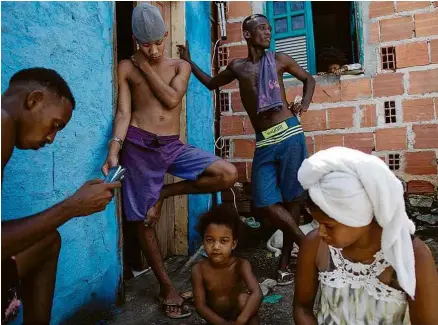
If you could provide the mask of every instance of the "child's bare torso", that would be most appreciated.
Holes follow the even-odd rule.
[[[201,269],[206,295],[207,304],[216,312],[223,315],[237,310],[238,306],[237,298],[241,293],[245,292],[245,285],[240,271],[241,267],[241,260],[234,257],[232,262],[229,266],[222,268],[216,268],[212,266],[208,260],[201,263]]]
[[[125,60],[126,64],[131,64],[130,72],[128,78],[129,86],[131,94],[131,120],[130,124],[134,126],[158,135],[174,135],[180,133],[180,124],[181,102],[175,108],[171,109],[165,106],[156,96],[143,75],[143,72],[133,64],[131,60]],[[169,85],[177,73],[177,67],[184,61],[177,59],[173,59],[164,57],[160,62],[151,66],[165,83]]]

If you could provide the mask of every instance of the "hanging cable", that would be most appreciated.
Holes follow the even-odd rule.
[[[215,144],[215,148],[220,149],[218,150],[222,150],[225,146],[225,142],[223,137],[221,136],[220,136],[216,139]],[[221,141],[221,146],[218,146],[218,142]]]
[[[218,45],[220,41],[220,39],[218,39],[215,43],[213,51],[213,54],[211,62],[211,75],[213,75],[214,70],[213,65],[216,54],[216,50]],[[214,107],[216,110],[216,90],[213,90],[214,97],[213,95],[214,103]]]
[[[237,206],[236,200],[236,196],[234,191],[233,188],[230,188],[231,191],[233,195],[233,201],[236,212],[239,213]]]
[[[224,9],[225,3],[223,2],[215,2],[218,9],[218,15],[221,35],[214,44],[213,53],[211,61],[211,75],[215,74],[214,73],[214,61],[216,57],[216,53],[221,39],[226,41],[226,24],[225,13]],[[220,135],[214,142],[215,148],[221,150],[225,147],[225,143],[222,137]],[[216,88],[213,92],[213,100],[215,112],[217,107],[217,95]],[[220,197],[220,193],[217,193],[217,199],[219,203],[221,201]],[[220,148],[218,145],[219,141],[221,141]],[[237,210],[236,202],[235,204],[236,210]],[[212,137],[215,138],[215,136]],[[234,196],[234,191],[233,194]]]
[[[222,40],[226,40],[227,36],[226,35],[226,28],[225,9],[225,3],[223,2],[217,2],[218,10],[219,21],[221,32],[221,38]]]

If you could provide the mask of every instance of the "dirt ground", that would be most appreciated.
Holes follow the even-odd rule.
[[[165,316],[156,298],[160,289],[151,271],[126,282],[126,302],[123,306],[116,308],[106,315],[101,316],[100,321],[94,320],[83,324],[95,325],[99,324],[118,325],[177,325],[184,324],[188,325],[207,324],[196,313],[193,306],[191,306],[192,316],[182,320],[172,320]],[[292,302],[294,285],[284,287],[276,287],[272,294],[278,294],[282,296],[281,301],[275,304],[263,303],[260,312],[261,324],[270,325],[290,325],[294,324],[292,316]],[[257,279],[261,282],[267,278],[272,278],[278,261],[264,246],[261,242],[256,248],[246,248],[238,250],[237,255],[247,258],[251,263]],[[180,291],[190,290],[190,266],[188,262],[188,258],[179,256],[168,259],[166,263],[166,267],[172,280]],[[434,255],[438,266],[438,227],[418,227],[416,234],[427,243]]]

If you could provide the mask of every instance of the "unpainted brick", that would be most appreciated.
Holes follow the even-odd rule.
[[[326,110],[312,110],[310,109],[302,115],[301,121],[304,131],[308,131],[325,130],[327,129],[326,122]]]
[[[434,11],[434,12],[423,13],[417,14],[414,16],[415,20],[415,32],[417,37],[423,37],[427,36],[438,35],[438,11]]]
[[[355,107],[339,107],[337,108],[329,108],[328,111],[328,128],[331,129],[338,129],[349,128],[353,127],[353,115],[355,111]]]
[[[382,16],[389,15],[393,14],[395,12],[394,3],[393,1],[370,1],[369,12],[369,16],[370,18],[374,18]]]
[[[229,19],[233,18],[246,17],[252,14],[251,2],[249,1],[229,1],[228,3],[227,1],[228,11],[228,17]]]
[[[319,135],[315,135],[314,137],[315,141],[315,152],[333,147],[338,146],[343,146],[343,135],[341,134],[323,134]]]
[[[220,128],[222,137],[223,136],[240,135],[244,134],[244,117],[242,116],[221,116],[220,123]]]
[[[396,67],[401,68],[426,65],[429,64],[428,44],[427,45],[427,41],[421,42],[413,43],[403,44],[396,46]]]
[[[372,104],[368,105],[362,105],[360,106],[361,116],[361,121],[360,126],[363,127],[375,127],[377,124],[377,122],[376,105]]]
[[[407,122],[428,121],[434,119],[434,103],[432,98],[423,98],[419,99],[405,100],[402,102],[403,112],[403,122]]]
[[[341,97],[342,101],[349,101],[363,99],[367,99],[371,97],[371,82],[370,78],[366,78],[360,77],[362,78],[347,79],[341,80]]]
[[[412,19],[409,15],[408,17],[401,17],[386,19],[380,21],[380,36],[382,42],[395,41],[400,40],[409,39],[413,37],[413,31],[414,29]]]
[[[437,169],[436,156],[435,151],[422,151],[420,152],[409,152],[405,153],[406,171],[407,174],[416,175],[437,175]]]
[[[392,128],[380,129],[376,130],[376,151],[393,150],[403,150],[407,148],[407,132],[406,127],[401,127],[397,128]]]
[[[425,8],[430,6],[430,2],[428,1],[397,1],[397,12],[408,11]]]
[[[373,82],[373,89],[374,97],[385,97],[389,96],[402,95],[404,92],[403,77],[403,73],[389,73],[385,74],[380,74],[375,76]]]
[[[410,72],[410,81],[409,94],[419,94],[437,92],[438,90],[438,69],[432,69],[434,70],[416,71]]]
[[[434,193],[435,188],[433,184],[427,181],[417,180],[412,180],[407,183],[407,193],[412,194],[417,194],[430,193],[428,194]]]
[[[234,146],[233,157],[236,158],[253,158],[254,154],[255,144],[255,140],[239,139],[234,139],[233,142]]]
[[[358,150],[370,154],[375,149],[374,140],[374,136],[373,132],[364,132],[360,133],[344,134],[344,146],[347,147]]]
[[[415,135],[415,139],[414,148],[419,149],[438,149],[438,124],[426,124],[422,125],[413,125],[413,131]]]

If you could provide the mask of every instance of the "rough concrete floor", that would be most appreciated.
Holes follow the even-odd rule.
[[[155,297],[158,295],[159,289],[152,272],[149,272],[129,281],[126,286],[126,304],[112,312],[105,320],[103,324],[120,325],[145,325],[173,325],[184,324],[189,325],[206,324],[196,313],[193,307],[191,307],[192,313],[191,317],[181,320],[172,320],[165,317]],[[293,294],[293,285],[286,287],[275,287],[273,294],[280,294],[283,298],[279,303],[272,305],[263,303],[260,311],[261,319],[261,324],[290,325],[294,324],[292,317],[292,311],[291,307]],[[267,278],[272,277],[278,261],[272,254],[265,249],[262,244],[257,248],[253,248],[241,250],[237,254],[248,259],[251,263],[256,276],[260,282]],[[186,257],[172,257],[165,263],[170,276],[178,288],[182,291],[191,290],[189,272],[189,268]],[[423,228],[419,227],[416,234],[427,243],[433,253],[438,267],[438,227],[431,227]]]
[[[207,324],[196,313],[191,305],[192,314],[189,318],[178,320],[173,320],[165,317],[155,297],[158,295],[159,288],[152,273],[149,272],[129,281],[126,286],[126,304],[113,312],[111,319],[106,319],[106,324],[117,325],[121,324],[128,325],[146,324],[151,325],[173,325],[184,324],[188,325]],[[263,304],[261,310],[261,316],[262,324],[276,324],[280,325],[293,324],[291,309],[293,286],[286,287],[275,287],[273,294],[280,294],[283,298],[280,302],[274,305]],[[256,276],[260,282],[269,277],[272,277],[278,261],[271,253],[262,248],[246,249],[238,252],[237,255],[247,258],[251,263]],[[190,275],[186,257],[172,257],[165,264],[171,278],[180,291],[191,290]]]

